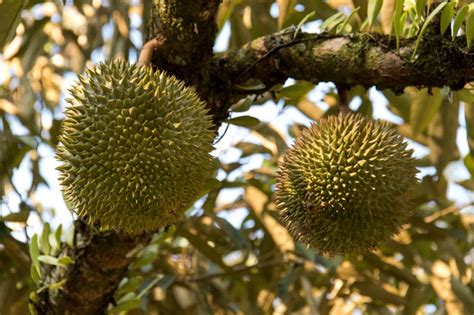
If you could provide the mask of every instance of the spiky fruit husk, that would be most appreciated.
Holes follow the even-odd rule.
[[[80,217],[92,223],[98,223],[103,230],[113,229],[133,234],[155,231],[161,227],[174,223],[195,200],[213,170],[211,153],[214,136],[211,118],[206,112],[205,105],[198,97],[196,93],[174,77],[147,68],[129,64],[122,59],[99,64],[85,73],[70,91],[72,96],[66,109],[57,154],[58,159],[63,162],[60,168],[60,180],[65,198]]]
[[[282,219],[291,233],[296,239],[325,254],[353,254],[372,249],[380,242],[386,240],[398,232],[411,214],[411,201],[416,182],[416,171],[415,161],[411,156],[413,151],[407,148],[407,142],[386,123],[370,120],[358,114],[349,114],[327,117],[303,132],[292,149],[287,152],[282,161],[276,188],[276,202]]]

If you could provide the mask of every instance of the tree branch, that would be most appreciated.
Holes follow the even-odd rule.
[[[148,24],[148,40],[157,40],[159,44],[154,51],[152,63],[156,68],[169,72],[197,89],[198,93],[204,98],[208,91],[209,73],[209,63],[212,57],[215,37],[217,32],[216,17],[221,0],[194,1],[186,0],[155,0],[151,18]]]
[[[139,246],[147,244],[152,235],[144,235],[137,237],[131,237],[113,232],[101,233],[96,233],[86,224],[78,220],[75,224],[75,248],[64,246],[61,256],[66,255],[70,256],[75,263],[67,267],[63,266],[44,265],[43,274],[43,290],[38,290],[38,300],[33,303],[38,314],[103,314],[107,309],[109,303],[113,301],[113,295],[125,273],[134,256],[128,254]],[[63,281],[63,285],[58,289],[52,289],[47,287]]]
[[[229,107],[244,96],[256,92],[250,89],[241,89],[242,86],[263,83],[264,87],[257,92],[262,93],[269,90],[276,85],[284,83],[287,78],[291,78],[313,82],[331,81],[338,86],[346,86],[361,85],[367,88],[374,86],[380,89],[391,89],[397,92],[402,92],[404,88],[409,86],[424,87],[436,87],[449,86],[454,89],[461,89],[467,82],[474,81],[474,51],[467,51],[464,37],[456,38],[454,42],[447,38],[435,35],[426,35],[418,47],[416,59],[410,60],[416,43],[414,38],[401,40],[401,50],[396,51],[394,39],[384,35],[363,33],[344,36],[340,35],[299,33],[295,38],[294,29],[288,29],[278,33],[258,38],[239,49],[213,59],[211,67],[212,78],[211,83],[214,89],[222,93],[213,95],[213,113],[218,116],[215,120],[220,121],[226,118]]]

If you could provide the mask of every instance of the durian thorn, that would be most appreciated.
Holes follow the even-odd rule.
[[[137,63],[138,66],[150,66],[153,55],[154,50],[158,48],[160,41],[156,38],[155,38],[145,43],[145,44],[142,49],[139,56]]]

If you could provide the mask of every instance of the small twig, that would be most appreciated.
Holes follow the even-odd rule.
[[[437,211],[434,213],[424,218],[424,220],[426,223],[430,223],[435,221],[440,218],[449,214],[458,212],[460,208],[459,208],[454,204],[444,209]]]
[[[240,265],[234,267],[231,272],[227,271],[218,272],[192,278],[185,279],[185,282],[195,282],[206,281],[214,278],[223,276],[227,276],[231,273],[239,273],[249,271],[254,268],[258,268],[269,267],[288,263],[288,260],[276,259],[275,260],[265,261],[260,262],[250,266]]]
[[[138,66],[150,66],[153,55],[154,50],[158,47],[159,43],[158,39],[155,38],[145,43],[140,53],[137,63]]]
[[[226,134],[229,128],[230,124],[227,124],[225,129],[223,133],[213,144],[214,145],[218,144],[223,138]]]

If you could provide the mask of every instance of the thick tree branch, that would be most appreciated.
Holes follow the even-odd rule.
[[[306,80],[315,83],[328,80],[340,86],[362,85],[367,88],[374,86],[380,89],[391,89],[400,93],[406,86],[429,87],[449,86],[455,89],[461,89],[467,82],[474,81],[474,51],[468,51],[465,45],[465,38],[458,38],[453,42],[448,38],[427,34],[418,48],[416,58],[411,60],[415,44],[415,39],[402,40],[400,51],[396,50],[394,40],[386,36],[375,34],[354,34],[349,36],[322,34],[308,34],[302,33],[295,37],[294,30],[290,29],[281,32],[256,39],[242,48],[214,58],[212,64],[212,85],[220,94],[213,95],[212,104],[218,121],[225,119],[229,106],[246,94],[255,93],[262,93],[269,90],[276,85],[284,83],[287,78]],[[255,85],[262,82],[265,87],[257,91],[241,87]]]
[[[150,239],[151,235],[145,235],[138,237],[131,237],[113,232],[101,233],[96,233],[87,225],[80,221],[75,221],[75,248],[65,246],[60,256],[67,255],[71,257],[75,263],[67,267],[46,265],[43,271],[44,276],[42,285],[46,288],[38,291],[38,298],[34,305],[39,314],[104,314],[109,303],[113,301],[113,295],[125,273],[134,256],[128,254],[133,250],[147,243]],[[48,286],[62,282],[61,289],[49,289]]]
[[[154,51],[152,63],[155,67],[173,74],[188,84],[195,87],[201,96],[206,95],[208,90],[209,74],[209,69],[208,65],[212,57],[214,41],[217,31],[216,16],[221,0],[196,0],[192,1],[168,0],[155,0],[152,16],[148,24],[148,40],[154,39],[160,43]]]

